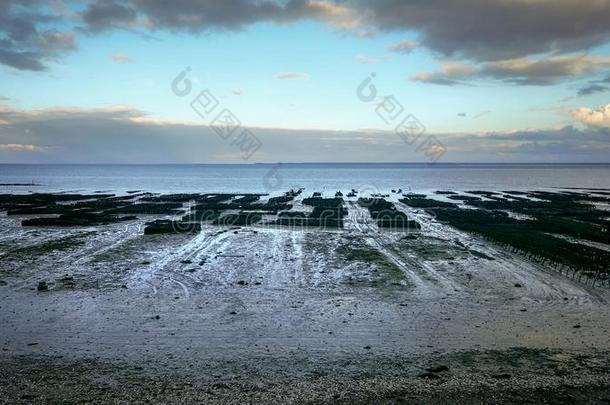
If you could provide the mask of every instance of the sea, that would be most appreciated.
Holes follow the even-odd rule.
[[[264,193],[277,196],[290,189],[304,188],[307,192],[320,192],[324,195],[334,195],[335,191],[347,192],[354,189],[362,193],[385,193],[401,189],[403,193],[414,192],[428,193],[437,190],[452,190],[456,191],[485,190],[493,191],[584,188],[583,189],[610,189],[610,164],[513,164],[389,163],[279,163],[275,164],[164,164],[160,165],[78,164],[0,164],[0,194],[44,192],[107,193],[123,194],[128,192],[141,191],[160,193],[219,193],[223,192],[242,193]]]

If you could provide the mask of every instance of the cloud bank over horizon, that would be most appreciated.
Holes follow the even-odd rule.
[[[261,141],[261,147],[246,161],[233,138],[223,139],[208,125],[190,122],[174,122],[151,119],[146,113],[126,106],[116,106],[108,108],[90,109],[67,108],[27,111],[5,108],[1,109],[0,152],[5,163],[27,162],[32,163],[266,163],[291,162],[431,162],[415,142],[409,144],[396,133],[389,131],[335,131],[268,128],[248,128]],[[480,133],[432,134],[446,147],[443,162],[530,162],[534,156],[539,162],[610,162],[610,126],[601,124],[594,112],[574,111],[575,117],[589,126],[580,128],[570,126],[554,129]],[[610,111],[610,105],[599,110],[603,113]]]

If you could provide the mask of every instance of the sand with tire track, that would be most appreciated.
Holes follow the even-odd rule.
[[[87,228],[21,228],[19,218],[0,216],[0,318],[1,378],[19,389],[8,394],[19,396],[23,388],[7,370],[14,366],[24,370],[23,381],[35,380],[37,363],[55,369],[77,364],[91,379],[97,367],[110,386],[125,379],[164,381],[171,386],[192,379],[193,386],[181,388],[198,399],[226,401],[242,397],[245,387],[254,387],[261,399],[281,399],[281,382],[288,398],[298,401],[315,397],[322,401],[344,398],[340,387],[359,393],[361,399],[387,385],[388,401],[396,399],[392,395],[439,384],[416,376],[432,360],[452,363],[440,380],[448,390],[455,389],[461,375],[474,375],[461,353],[470,353],[489,369],[472,379],[481,382],[510,367],[511,379],[523,371],[522,386],[528,373],[539,374],[532,358],[521,369],[512,362],[495,367],[478,357],[488,353],[511,353],[517,347],[546,359],[564,355],[567,368],[539,387],[566,384],[572,372],[586,374],[585,386],[608,383],[607,353],[610,349],[610,296],[605,289],[592,289],[480,239],[437,222],[423,211],[396,204],[424,226],[418,233],[380,231],[362,207],[350,202],[344,230],[298,229],[259,226],[241,227],[205,227],[200,234],[142,235],[143,223],[151,218]],[[570,370],[579,354],[588,354],[590,362]],[[127,383],[124,394],[146,396]],[[48,282],[49,291],[36,291],[39,280]],[[91,391],[89,400],[104,400],[104,394]],[[34,398],[41,399],[44,393],[32,387]],[[338,396],[313,395],[321,389]],[[206,389],[217,394],[207,397],[202,394]],[[155,394],[151,399],[160,401],[165,397]],[[391,362],[400,358],[405,367]],[[44,251],[45,245],[58,248]],[[48,245],[60,239],[62,244]]]

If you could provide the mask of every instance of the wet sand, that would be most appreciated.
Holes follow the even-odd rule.
[[[143,235],[143,225],[154,217],[92,227],[21,228],[20,217],[0,216],[0,246],[5,253],[0,259],[0,376],[3,394],[14,403],[81,398],[86,401],[165,402],[177,401],[236,402],[244,401],[303,402],[351,401],[494,402],[500,397],[515,403],[555,398],[555,402],[607,402],[610,370],[610,310],[608,289],[587,286],[475,237],[437,222],[422,210],[414,210],[396,201],[397,207],[422,224],[422,230],[411,235],[380,230],[361,206],[349,201],[343,230],[299,229],[260,226],[236,227],[207,226],[198,234]],[[48,284],[48,291],[36,291],[41,279]],[[441,364],[449,370],[425,371]]]

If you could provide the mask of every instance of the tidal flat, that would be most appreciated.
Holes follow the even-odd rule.
[[[457,190],[423,194],[393,192],[385,195],[362,195],[344,190],[328,197],[301,188],[276,195],[230,193],[155,194],[141,191],[122,195],[107,193],[0,194],[0,398],[12,403],[83,402],[166,403],[175,401],[217,403],[254,402],[289,403],[368,402],[467,403],[504,402],[608,403],[610,399],[610,220],[610,196],[607,190]]]

